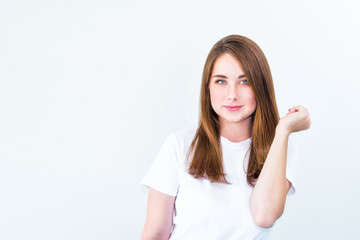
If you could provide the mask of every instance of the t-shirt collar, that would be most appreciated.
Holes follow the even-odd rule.
[[[223,147],[234,149],[247,149],[250,145],[252,138],[252,137],[249,138],[240,142],[232,142],[226,138],[222,136],[220,136],[221,138],[221,143]]]

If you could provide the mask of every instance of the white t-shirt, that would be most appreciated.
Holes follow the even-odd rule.
[[[196,132],[196,128],[185,130],[181,130],[171,133],[166,139],[147,173],[141,182],[144,185],[171,196],[176,196],[172,230],[170,240],[200,240],[204,239],[209,240],[269,239],[269,233],[275,227],[269,228],[261,228],[254,223],[250,210],[250,199],[253,189],[247,183],[245,170],[247,170],[247,165],[249,157],[248,151],[252,138],[237,143],[229,141],[227,138],[221,136],[221,143],[223,150],[223,164],[227,180],[232,184],[213,183],[206,179],[196,179],[188,174],[185,159],[187,151]],[[286,173],[286,177],[292,184],[288,196],[295,193],[298,148],[289,137],[287,157]]]

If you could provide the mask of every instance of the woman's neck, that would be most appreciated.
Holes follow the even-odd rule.
[[[251,118],[248,119],[243,121],[239,123],[227,122],[220,122],[221,125],[220,130],[220,135],[226,138],[232,142],[240,142],[245,140],[251,137]]]

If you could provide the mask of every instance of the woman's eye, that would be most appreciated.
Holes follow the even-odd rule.
[[[223,80],[217,80],[216,83],[224,84],[226,82]]]
[[[248,84],[248,80],[243,80],[242,79],[241,84]]]

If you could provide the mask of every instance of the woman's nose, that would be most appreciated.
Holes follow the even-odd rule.
[[[229,84],[228,90],[227,94],[228,100],[236,100],[238,99],[237,92],[235,84]]]

